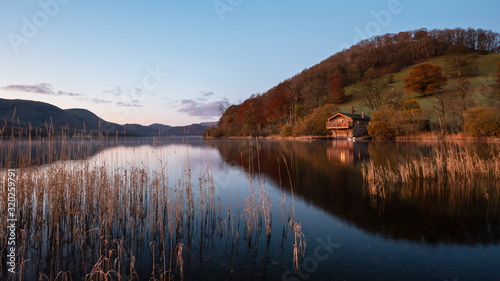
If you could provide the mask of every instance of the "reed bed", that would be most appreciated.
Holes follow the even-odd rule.
[[[85,159],[93,150],[92,141],[68,141],[63,138],[55,141],[49,138],[46,142],[48,148],[41,150],[33,147],[30,139],[27,144],[13,139],[2,146],[1,156],[6,168],[16,168],[17,182],[17,274],[9,276],[6,271],[5,254],[0,255],[0,272],[10,280],[183,280],[186,264],[195,256],[201,260],[204,252],[212,251],[215,244],[225,240],[225,252],[237,252],[241,239],[245,240],[250,251],[264,233],[268,244],[272,234],[272,201],[262,179],[249,168],[248,193],[243,199],[243,213],[240,217],[239,194],[237,204],[237,216],[232,210],[229,198],[225,209],[223,200],[217,193],[212,168],[209,164],[195,176],[188,161],[179,175],[168,175],[168,164],[160,159],[153,165],[128,163],[123,167],[116,167],[104,161],[59,161],[71,159]],[[283,211],[286,196],[281,196],[283,227],[291,229],[295,234],[293,262],[296,267],[300,267],[297,253],[305,250],[305,238],[298,223],[288,215],[288,224]],[[7,209],[3,206],[0,210],[0,225],[6,225]],[[6,231],[3,227],[0,231],[0,243],[4,249],[7,244]],[[7,170],[0,171],[0,186],[7,186]],[[0,202],[6,202],[6,189],[2,188],[0,192]],[[137,260],[149,260],[148,267],[138,265]],[[107,140],[101,140],[99,145],[114,146]],[[199,253],[192,253],[195,247]]]
[[[449,214],[456,215],[464,215],[496,213],[500,207],[498,200],[500,192],[498,179],[500,178],[500,144],[489,142],[487,148],[480,152],[473,146],[447,144],[436,148],[427,156],[421,154],[391,167],[390,163],[378,166],[371,160],[367,163],[362,163],[361,170],[364,182],[364,194],[370,198],[372,207],[378,207],[380,212],[384,212],[385,204],[393,195],[403,200],[410,200],[428,210],[445,211]],[[490,202],[490,198],[494,198],[493,202]]]
[[[492,180],[492,184],[497,184],[496,179],[500,179],[500,145],[489,142],[488,155],[481,157],[473,147],[448,145],[439,148],[435,148],[429,156],[420,155],[409,159],[403,163],[399,163],[393,167],[388,163],[384,166],[376,166],[372,160],[367,163],[362,163],[361,170],[364,182],[368,186],[381,196],[385,196],[381,188],[389,186],[410,184],[420,181],[427,181],[439,185],[452,185],[457,184],[461,185],[474,184],[477,180],[487,178]]]

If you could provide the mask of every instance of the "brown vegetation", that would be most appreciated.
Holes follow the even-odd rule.
[[[495,107],[477,106],[479,107],[470,108],[465,110],[464,117],[465,115],[464,131],[470,135],[476,137],[483,137],[498,136],[500,133],[500,109]]]

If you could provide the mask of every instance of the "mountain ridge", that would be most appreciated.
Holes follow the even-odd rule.
[[[210,127],[210,122],[180,126],[173,126],[156,123],[146,126],[138,124],[126,124],[122,125],[104,120],[99,117],[90,110],[80,108],[62,109],[49,103],[38,101],[18,99],[4,99],[0,98],[0,120],[4,123],[2,127],[19,127],[23,129],[48,130],[52,128],[57,131],[98,131],[112,133],[122,133],[140,136],[175,136],[202,135],[205,130]]]

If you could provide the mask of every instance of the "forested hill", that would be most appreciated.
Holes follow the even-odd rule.
[[[385,92],[393,82],[393,74],[403,70],[419,62],[443,56],[449,58],[444,74],[450,77],[463,76],[471,62],[479,55],[498,53],[500,49],[500,35],[492,31],[480,29],[458,29],[433,30],[429,31],[425,29],[383,35],[362,41],[348,49],[342,51],[282,82],[265,93],[252,96],[241,104],[229,106],[219,121],[218,128],[208,129],[205,135],[214,136],[238,136],[278,134],[289,135],[295,131],[294,135],[307,134],[324,134],[326,131],[304,131],[303,127],[310,126],[304,122],[324,122],[323,118],[346,103],[359,105],[368,109],[365,104],[354,95],[346,93],[345,89],[363,83],[374,82],[384,78],[384,84],[378,88]],[[471,71],[469,75],[477,75],[477,72]],[[318,120],[312,120],[318,116],[322,117]]]

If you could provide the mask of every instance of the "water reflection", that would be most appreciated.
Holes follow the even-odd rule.
[[[199,137],[187,137],[183,138],[177,137],[168,137],[159,138],[155,137],[145,138],[102,138],[86,139],[82,140],[78,139],[58,137],[42,141],[16,140],[0,139],[0,167],[18,168],[22,166],[39,166],[48,164],[62,160],[85,160],[93,157],[106,150],[118,147],[136,147],[143,146],[158,147],[182,144],[188,145],[194,147],[200,147],[204,145],[203,140]]]
[[[355,164],[361,161],[369,159],[368,146],[368,142],[363,142],[341,141],[335,140],[331,142],[331,146],[327,148],[327,157],[330,162],[342,165],[349,164]]]
[[[483,255],[498,256],[500,249],[496,246],[500,239],[499,190],[494,188],[458,188],[454,186],[438,187],[421,182],[416,185],[389,189],[383,199],[364,186],[360,170],[363,161],[372,160],[379,165],[391,165],[406,161],[413,155],[428,155],[436,145],[431,143],[406,143],[327,141],[313,142],[184,138],[171,139],[122,139],[104,144],[98,142],[72,143],[69,150],[56,150],[63,144],[56,142],[42,148],[32,148],[46,143],[19,144],[11,155],[24,155],[30,150],[47,164],[33,172],[40,181],[36,183],[25,180],[26,193],[35,197],[19,197],[27,202],[21,208],[25,226],[23,239],[27,271],[34,273],[23,279],[30,280],[40,272],[56,274],[60,270],[71,270],[73,276],[84,276],[105,252],[124,249],[122,263],[117,263],[125,273],[122,277],[133,279],[133,270],[144,280],[171,273],[180,280],[180,269],[175,261],[170,263],[180,244],[184,244],[184,280],[250,280],[265,280],[294,279],[291,268],[294,234],[286,228],[291,203],[290,190],[293,184],[295,200],[295,213],[307,238],[306,259],[302,269],[311,280],[376,280],[399,279],[428,280],[437,273],[428,268],[443,268],[437,276],[463,275],[458,279],[479,279],[476,269],[481,267],[487,280],[499,280],[491,271],[497,267],[493,258],[482,258]],[[338,245],[314,270],[309,270],[320,238]],[[253,204],[255,212],[267,208],[274,214],[271,233],[266,232],[266,215],[254,220],[253,227],[247,231],[247,212]],[[32,239],[28,231],[44,232],[42,239]],[[61,175],[58,179],[50,182],[47,171]],[[252,188],[258,189],[252,202],[248,197]],[[286,194],[285,207],[281,209],[282,194]],[[37,198],[43,198],[47,205],[37,204]],[[261,180],[266,189],[259,192]],[[5,229],[0,229],[0,237],[4,237]],[[5,266],[3,262],[0,269],[5,275]],[[52,151],[41,156],[39,151]],[[67,215],[53,216],[59,211]],[[489,247],[468,247],[482,244]],[[80,152],[70,151],[80,146]],[[86,161],[57,161],[69,159]],[[52,207],[44,212],[43,206]]]
[[[394,189],[383,199],[370,196],[370,192],[364,189],[360,169],[361,162],[369,158],[382,165],[388,162],[392,164],[404,161],[413,155],[431,153],[433,144],[411,143],[358,142],[312,142],[274,141],[227,141],[209,141],[210,146],[216,147],[225,161],[233,166],[237,164],[244,170],[250,166],[257,167],[259,159],[261,172],[267,175],[278,185],[289,186],[289,181],[283,178],[284,163],[279,161],[281,154],[285,157],[290,168],[294,191],[304,200],[351,224],[369,233],[396,240],[405,240],[433,244],[497,244],[500,240],[500,210],[498,190],[462,189],[457,186],[450,186],[446,188],[438,188],[420,183],[409,189]],[[258,157],[248,157],[248,150],[259,150]]]

